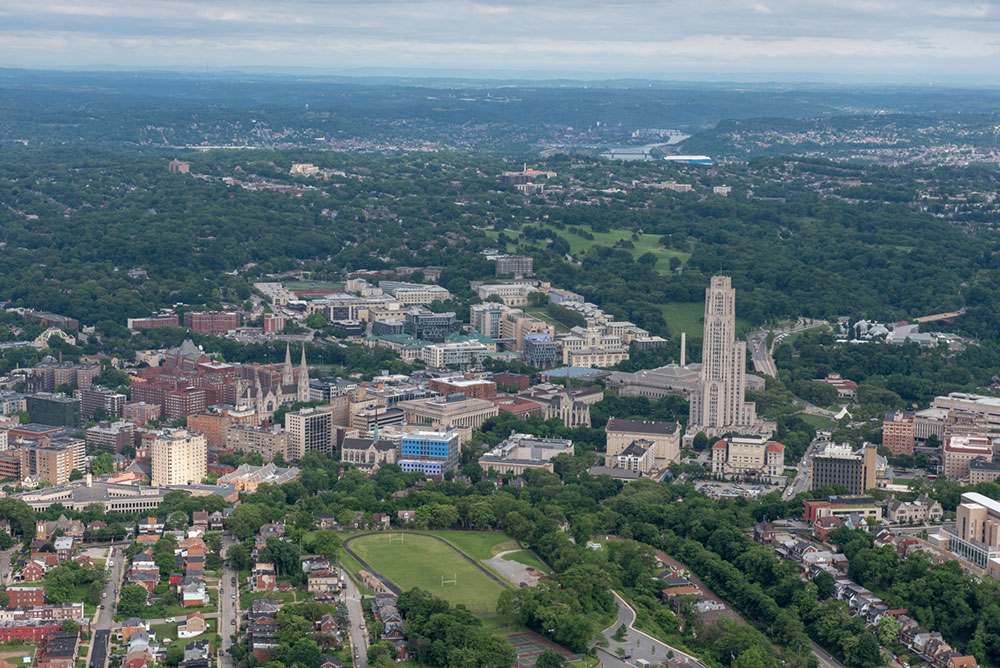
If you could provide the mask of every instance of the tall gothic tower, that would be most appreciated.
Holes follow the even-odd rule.
[[[744,401],[745,383],[746,343],[735,341],[735,291],[731,286],[731,278],[723,276],[713,276],[706,291],[702,360],[699,390],[691,397],[690,412],[690,427],[719,432],[728,428],[752,426],[756,418],[754,405]]]
[[[306,360],[305,345],[303,343],[299,372],[297,380],[297,401],[302,402],[309,401],[310,396],[309,387],[309,374]]]
[[[284,364],[282,370],[281,384],[284,386],[292,385],[294,382],[294,377],[290,351],[290,344],[286,342],[286,355]]]

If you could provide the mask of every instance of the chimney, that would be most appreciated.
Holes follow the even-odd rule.
[[[685,366],[686,356],[686,332],[681,331],[680,354],[680,366],[683,367]]]
[[[90,487],[92,487],[92,482],[93,482],[91,473],[87,473],[85,477],[85,486],[89,488]]]

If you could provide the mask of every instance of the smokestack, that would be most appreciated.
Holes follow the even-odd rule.
[[[681,332],[680,353],[680,365],[681,367],[685,366],[686,356],[686,332]]]

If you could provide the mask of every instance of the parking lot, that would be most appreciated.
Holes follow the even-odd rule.
[[[722,482],[696,479],[692,481],[698,491],[714,499],[725,498],[736,498],[740,497],[753,498],[782,489],[777,485],[743,482]]]

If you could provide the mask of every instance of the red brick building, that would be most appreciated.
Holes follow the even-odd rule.
[[[17,608],[44,605],[44,588],[40,587],[11,587],[6,590],[9,597],[8,608]]]
[[[915,417],[913,413],[894,412],[887,413],[882,424],[882,445],[888,448],[894,456],[905,455],[913,455],[915,432]]]
[[[183,326],[199,334],[219,335],[238,328],[240,323],[238,314],[234,312],[224,312],[213,311],[209,312],[188,312],[183,315]]]
[[[531,380],[528,375],[511,373],[505,370],[503,373],[493,375],[493,380],[497,386],[508,390],[515,389],[519,392],[526,390],[531,384]]]
[[[281,315],[268,313],[263,315],[263,334],[276,334],[282,332],[288,319]]]
[[[463,394],[469,398],[484,399],[490,400],[497,396],[497,384],[491,381],[465,377],[447,378],[431,379],[428,384],[428,388],[445,396],[453,394]]]
[[[164,417],[169,420],[177,419],[189,416],[204,410],[207,406],[206,390],[201,388],[190,387],[167,392],[164,399]]]
[[[497,405],[499,413],[510,413],[519,419],[523,420],[531,416],[543,417],[544,410],[541,404],[531,400],[522,397],[510,395],[502,395],[491,400]]]

